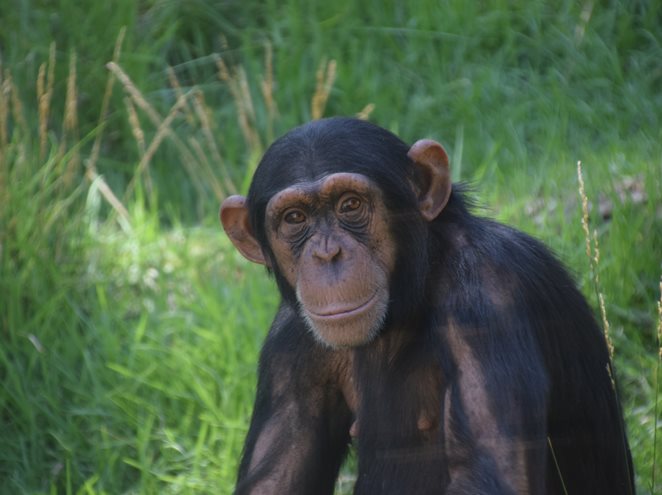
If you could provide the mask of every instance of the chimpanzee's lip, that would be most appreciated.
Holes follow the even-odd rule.
[[[337,304],[332,304],[318,312],[308,310],[309,314],[316,319],[331,321],[329,320],[338,320],[352,317],[360,314],[369,309],[376,301],[378,292],[376,291],[370,298],[360,305],[348,308],[346,305]]]

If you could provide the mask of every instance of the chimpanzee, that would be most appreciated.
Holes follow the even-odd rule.
[[[262,350],[254,411],[239,470],[236,494],[330,494],[351,440],[355,438],[358,466],[355,494],[630,494],[634,492],[632,465],[604,338],[587,304],[560,263],[541,243],[518,231],[474,214],[462,187],[451,184],[447,154],[439,143],[422,139],[410,147],[389,131],[364,121],[335,117],[298,127],[272,143],[257,168],[247,198],[234,196],[224,200],[220,215],[223,227],[239,251],[250,260],[265,265],[276,281],[283,298]]]

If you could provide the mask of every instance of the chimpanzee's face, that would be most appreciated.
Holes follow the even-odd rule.
[[[379,188],[367,177],[354,173],[335,173],[313,182],[297,183],[277,193],[267,204],[265,227],[274,258],[275,268],[295,290],[301,314],[318,340],[332,347],[358,346],[367,343],[377,335],[385,320],[389,304],[389,280],[395,264],[396,249],[389,230],[387,211]]]

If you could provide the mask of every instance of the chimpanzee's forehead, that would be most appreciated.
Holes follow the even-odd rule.
[[[330,174],[346,172],[363,174],[379,180],[379,176],[397,174],[402,176],[409,163],[407,156],[408,146],[393,134],[374,125],[349,119],[334,119],[330,121],[316,122],[296,129],[279,139],[267,150],[256,172],[255,179],[260,183],[268,182],[270,186],[280,189],[294,183],[312,182]]]
[[[389,167],[389,163],[381,163],[373,158],[367,160],[363,157],[346,154],[342,156],[326,156],[319,153],[294,160],[285,159],[272,164],[265,170],[259,172],[268,173],[271,184],[283,187],[294,185],[322,183],[328,176],[336,174],[357,174],[374,178],[378,178],[383,170]]]

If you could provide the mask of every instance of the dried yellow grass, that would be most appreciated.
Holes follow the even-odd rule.
[[[614,348],[610,333],[610,325],[607,316],[605,300],[604,296],[600,288],[599,269],[600,255],[597,231],[593,231],[592,236],[589,227],[589,213],[588,200],[585,189],[582,170],[581,161],[577,161],[577,172],[579,187],[579,193],[582,205],[582,217],[581,222],[585,238],[585,243],[586,255],[589,261],[591,274],[598,300],[603,327],[604,336],[608,347],[610,357],[613,361],[614,352]]]
[[[178,99],[165,118],[160,115],[136,86],[115,59],[106,65],[112,76],[120,82],[127,96],[125,100],[129,123],[140,154],[136,175],[127,187],[126,194],[132,194],[138,177],[148,182],[150,164],[160,146],[168,139],[179,153],[180,161],[186,169],[195,189],[202,195],[210,190],[219,201],[240,190],[233,181],[218,144],[217,127],[212,117],[212,111],[206,104],[204,94],[196,88],[185,91],[173,68],[167,68],[169,84]],[[265,125],[258,126],[256,106],[245,70],[240,66],[229,66],[219,55],[215,59],[219,78],[228,88],[235,104],[238,126],[249,152],[249,160],[245,177],[250,175],[264,149],[264,138],[269,143],[273,138],[273,124],[279,111],[274,97],[273,54],[271,45],[265,44],[264,71],[260,85],[261,95],[267,116],[266,134],[263,130]],[[316,75],[316,88],[311,103],[313,118],[322,118],[336,75],[336,61],[321,62]],[[197,126],[198,134],[191,135],[184,140],[172,129],[177,118],[184,118],[189,126]],[[151,141],[145,137],[149,131],[141,119],[142,114],[146,116],[148,123],[156,127]],[[375,107],[370,103],[358,114],[359,118],[367,119]]]
[[[654,388],[655,392],[654,402],[653,429],[653,455],[651,473],[651,493],[656,493],[656,486],[657,450],[657,442],[659,403],[659,398],[660,382],[659,384],[660,369],[662,366],[662,278],[661,276],[659,285],[660,297],[657,303],[658,316],[657,327],[658,355],[658,359],[656,363],[655,376],[655,384]]]
[[[174,70],[171,66],[168,66],[166,71],[171,88],[173,89],[177,98],[183,95],[183,90],[180,83]],[[190,125],[195,125],[195,118],[193,113],[188,103],[186,103],[183,108],[185,117],[187,121]]]
[[[589,215],[588,198],[585,191],[581,161],[577,161],[578,188],[582,206],[582,217],[581,221],[586,243],[586,254],[589,262],[594,289],[597,295],[603,327],[604,338],[608,349],[610,361],[606,366],[606,370],[610,379],[613,388],[616,394],[617,390],[613,370],[614,346],[611,338],[610,325],[607,316],[604,294],[601,290],[601,284],[599,276],[600,253],[597,230],[593,230],[592,237],[589,230]],[[628,489],[628,494],[632,491]],[[626,467],[629,472],[629,466]]]
[[[143,130],[134,104],[132,99],[126,96],[124,99],[125,106],[127,110],[129,123],[132,133],[137,145],[139,153],[141,157],[145,154],[146,149],[145,140],[145,134]]]
[[[77,57],[76,52],[72,52],[70,56],[69,67],[69,72],[67,80],[67,85],[65,103],[65,108],[63,126],[65,133],[71,133],[76,132],[78,126],[77,109],[77,93],[76,89],[77,75]]]
[[[8,131],[9,109],[10,105],[9,100],[10,89],[8,80],[7,82],[3,75],[3,66],[0,58],[0,166],[4,160],[4,150],[6,149],[8,142]]]
[[[274,139],[273,130],[273,123],[277,117],[278,113],[277,105],[274,96],[273,60],[273,51],[271,43],[266,43],[265,48],[265,74],[262,79],[261,86],[262,95],[267,109],[268,120],[267,125],[267,139],[270,143]]]
[[[232,180],[229,172],[222,157],[214,138],[212,127],[211,111],[205,103],[204,96],[201,91],[196,91],[193,100],[193,106],[200,123],[203,134],[207,143],[207,147],[211,153],[213,158],[220,169],[224,187],[221,187],[216,175],[210,165],[208,160],[203,160],[207,170],[207,175],[211,180],[210,184],[218,201],[222,200],[228,194],[235,194],[238,192],[236,187]]]
[[[139,163],[135,174],[133,178],[127,186],[125,193],[125,197],[131,194],[135,185],[137,178],[145,174],[146,170],[154,155],[164,139],[170,134],[170,126],[180,111],[187,102],[190,92],[181,95],[171,108],[166,118],[161,121],[157,129],[154,137],[147,148]]]
[[[147,115],[154,125],[158,126],[163,119],[159,114],[145,98],[126,73],[115,61],[111,61],[106,66],[120,82],[127,93],[133,100],[139,108],[141,108]]]
[[[311,101],[311,114],[313,121],[322,118],[336,76],[336,67],[337,65],[335,60],[330,60],[327,64],[324,60],[320,65],[316,74],[316,88]]]
[[[659,347],[658,351],[659,360],[662,360],[662,277],[661,277],[659,286],[660,294],[660,298],[657,303],[658,315],[658,324],[657,331],[658,347]]]
[[[17,87],[13,83],[13,78],[9,68],[6,72],[5,77],[9,91],[9,98],[11,102],[12,117],[17,129],[21,131],[25,136],[29,135],[29,128],[26,120],[24,116],[23,108]]]
[[[186,169],[193,185],[200,194],[204,194],[206,188],[210,188],[216,199],[220,201],[229,195],[237,192],[237,188],[232,181],[214,137],[214,133],[210,110],[206,105],[202,93],[194,87],[185,93],[173,69],[168,70],[170,84],[177,96],[176,102],[164,118],[154,109],[117,63],[111,62],[107,66],[113,75],[119,80],[128,96],[125,102],[128,112],[130,126],[139,148],[141,156],[136,175],[127,188],[125,196],[134,192],[136,177],[141,176],[149,184],[149,166],[159,148],[166,139],[173,143],[180,156],[180,160]],[[238,76],[233,79],[233,88],[240,101],[246,127],[251,130],[246,132],[254,144],[260,142],[256,132],[248,123],[255,118],[245,73],[237,72]],[[182,115],[190,125],[198,125],[204,138],[205,147],[195,136],[184,141],[172,130],[172,123]],[[144,112],[149,120],[156,128],[155,135],[145,149],[145,133],[138,114],[138,109]],[[222,183],[210,163],[206,154],[210,154],[220,169],[222,178]]]
[[[219,79],[227,84],[237,108],[237,117],[239,126],[245,141],[248,148],[257,152],[263,149],[263,145],[255,125],[255,113],[246,75],[244,69],[239,67],[228,68],[223,59],[218,57],[216,61]]]
[[[50,44],[48,63],[43,63],[40,65],[37,82],[37,94],[39,122],[40,157],[42,160],[45,156],[47,144],[48,123],[51,103],[53,94],[54,78],[54,71],[56,63],[55,54],[55,50],[56,46],[54,42]]]
[[[101,143],[103,136],[103,132],[108,113],[109,106],[115,79],[110,73],[107,79],[98,122],[99,131],[96,136],[90,156],[86,162],[87,175],[89,180],[93,180],[96,175],[96,165],[100,152]],[[113,51],[112,61],[118,64],[121,53],[121,51],[126,31],[126,27],[123,27],[118,34]]]
[[[195,166],[197,160],[186,144],[169,126],[171,121],[170,119],[167,126],[161,127],[164,120],[161,116],[145,98],[122,68],[115,62],[109,62],[106,66],[111,72],[121,83],[125,91],[139,109],[143,111],[154,126],[158,129],[162,129],[163,136],[159,140],[159,144],[166,136],[171,141],[180,155],[180,163],[186,168],[187,172],[191,178],[194,186],[199,194],[204,194],[205,188],[205,184],[200,180],[196,180],[197,176]],[[148,161],[143,167],[145,170],[149,163]]]
[[[356,114],[356,117],[361,120],[368,120],[375,108],[375,105],[372,103],[368,103],[362,110]]]
[[[5,154],[8,142],[7,129],[8,128],[9,108],[7,94],[8,93],[3,76],[3,68],[1,58],[0,61],[0,218],[2,220],[5,210],[2,206],[3,200],[7,200],[8,196],[8,164],[5,158]]]
[[[74,144],[79,142],[78,120],[77,97],[77,57],[76,52],[72,52],[70,56],[69,69],[65,101],[65,108],[63,124],[63,135],[61,141],[61,156],[63,153],[69,136]],[[67,162],[67,167],[64,173],[64,180],[66,186],[72,183],[80,164],[80,155],[78,146],[74,146],[70,157]]]
[[[580,45],[584,38],[586,28],[592,16],[594,4],[595,3],[591,0],[584,2],[580,16],[579,20],[580,22],[575,26],[575,30],[574,35],[576,46]]]
[[[39,68],[37,79],[37,98],[38,102],[39,124],[40,157],[42,160],[45,155],[47,140],[47,127],[50,102],[45,90],[46,68],[46,63],[42,63]]]
[[[187,138],[187,142],[192,151],[195,155],[197,159],[197,162],[207,170],[211,170],[212,168],[209,162],[208,154],[202,145],[200,141],[192,137]]]
[[[39,123],[40,158],[43,159],[45,155],[47,144],[48,118],[50,99],[45,89],[45,82],[46,64],[42,63],[40,66],[37,81],[37,97],[38,101]]]
[[[97,134],[89,158],[85,161],[86,177],[91,183],[96,183],[98,190],[111,207],[120,217],[125,228],[130,228],[130,217],[128,211],[114,193],[102,177],[98,175],[96,165],[99,158],[102,138],[114,84],[114,78],[110,74],[107,80],[101,107],[98,124],[99,130]],[[119,59],[126,30],[124,26],[120,31],[116,40],[112,60],[116,63]]]

